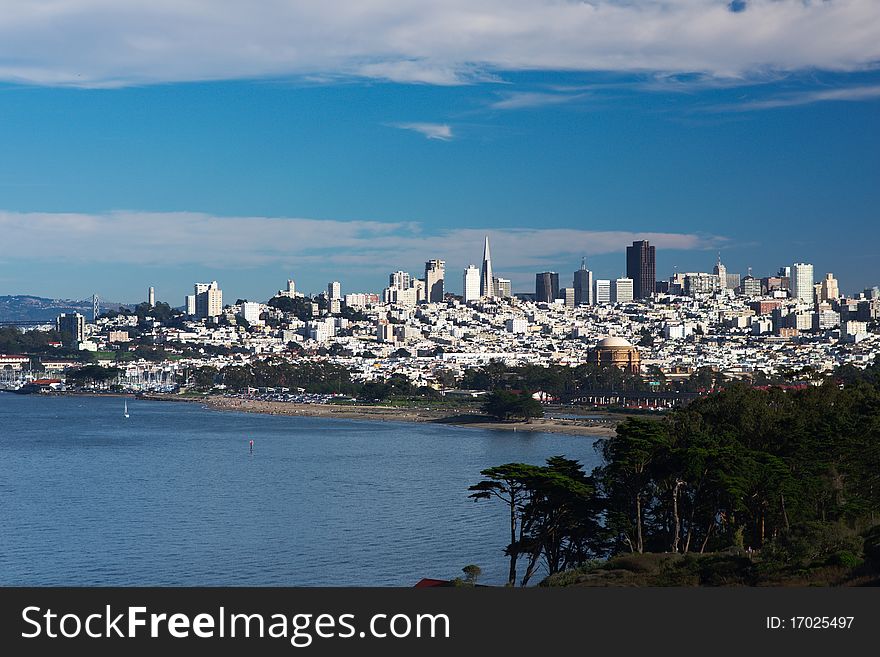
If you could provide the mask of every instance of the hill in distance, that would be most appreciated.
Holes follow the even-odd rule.
[[[53,299],[27,295],[7,295],[0,297],[0,322],[13,322],[20,321],[24,322],[43,321],[52,322],[59,314],[78,312],[90,319],[92,312],[92,304],[91,299],[76,300],[66,299]],[[123,304],[100,300],[100,311],[113,310],[118,310],[120,306],[133,307],[137,304]]]

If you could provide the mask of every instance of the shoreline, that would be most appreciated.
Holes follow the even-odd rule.
[[[527,431],[591,437],[605,437],[614,436],[616,423],[604,422],[588,419],[579,420],[569,419],[535,419],[528,422],[500,422],[482,415],[467,413],[454,414],[441,410],[354,405],[346,406],[331,404],[305,404],[289,402],[244,399],[213,395],[197,398],[183,398],[173,395],[150,394],[139,397],[146,400],[200,403],[219,411],[234,411],[273,415],[395,422],[407,422],[443,424],[459,427],[510,431],[514,432]]]

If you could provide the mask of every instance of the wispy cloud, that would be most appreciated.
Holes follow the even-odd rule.
[[[502,99],[495,102],[490,105],[490,109],[505,110],[512,110],[536,108],[569,103],[584,98],[587,94],[572,94],[537,92],[515,92],[504,95]]]
[[[281,266],[287,269],[335,267],[342,271],[373,272],[402,267],[417,271],[428,257],[443,257],[451,268],[463,267],[480,259],[483,236],[489,234],[494,256],[505,270],[535,271],[565,262],[580,262],[580,257],[620,252],[634,239],[649,239],[660,249],[685,250],[718,249],[728,241],[724,237],[698,234],[553,228],[515,229],[482,229],[478,228],[429,230],[419,222],[350,221],[268,217],[221,217],[199,213],[159,213],[120,211],[100,214],[0,212],[0,231],[6,244],[39,244],[39,249],[4,249],[0,254],[0,262],[41,262],[145,267],[198,266],[215,269],[220,261],[225,269]]]
[[[880,85],[865,85],[844,88],[824,89],[785,94],[765,99],[744,101],[745,102],[711,106],[707,110],[712,111],[754,111],[813,104],[817,103],[837,101],[849,102],[864,101],[880,98]]]
[[[488,79],[504,71],[539,70],[699,73],[717,77],[742,77],[765,71],[822,70],[853,71],[876,66],[880,58],[880,4],[875,0],[735,0],[437,0],[405,0],[310,2],[283,0],[259,3],[259,10],[237,0],[66,0],[53,2],[5,2],[0,23],[0,80],[35,84],[104,87],[184,81],[302,76],[352,76],[441,85]]]
[[[429,139],[448,141],[454,138],[452,128],[448,124],[426,123],[417,122],[415,123],[393,123],[388,125],[394,127],[417,132]]]

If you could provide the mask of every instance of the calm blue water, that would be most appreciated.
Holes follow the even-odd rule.
[[[129,400],[130,420],[122,417],[122,399],[24,396],[0,393],[0,585],[412,585],[422,577],[450,578],[460,575],[463,566],[474,562],[482,567],[486,584],[505,581],[505,509],[498,503],[468,500],[467,486],[477,482],[482,468],[513,461],[537,463],[556,453],[578,458],[590,469],[599,461],[590,438],[416,424],[269,416],[208,410],[195,404]],[[256,441],[253,455],[248,452],[248,439]]]

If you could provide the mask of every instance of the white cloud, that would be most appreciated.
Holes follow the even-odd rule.
[[[0,231],[6,244],[39,245],[32,248],[2,250],[0,262],[55,263],[144,266],[201,266],[209,268],[237,269],[259,267],[283,267],[289,270],[305,267],[337,268],[347,272],[382,272],[401,267],[417,271],[429,257],[446,258],[450,272],[480,259],[484,235],[489,234],[499,271],[536,271],[565,262],[580,262],[580,257],[620,252],[634,239],[648,239],[660,249],[679,250],[716,249],[726,241],[724,237],[675,233],[646,233],[622,230],[602,231],[563,228],[503,229],[454,228],[429,232],[418,222],[347,221],[267,217],[220,217],[198,213],[157,213],[120,211],[100,214],[0,212]]]
[[[49,85],[112,86],[181,81],[269,77],[297,75],[357,76],[432,84],[454,84],[482,79],[507,70],[567,70],[695,72],[727,77],[814,68],[849,71],[875,66],[880,60],[880,3],[875,0],[750,0],[744,11],[731,12],[726,0],[384,0],[336,0],[329,2],[282,0],[248,3],[237,0],[21,0],[4,2],[0,22],[0,76],[2,80]]]
[[[707,109],[714,111],[753,111],[805,105],[823,102],[838,101],[847,101],[852,102],[870,100],[880,98],[880,85],[867,85],[842,88],[824,89],[781,95],[766,99],[714,106]]]
[[[414,131],[424,135],[426,138],[447,141],[453,139],[453,133],[451,127],[446,124],[424,123],[395,123],[390,125],[397,128]]]
[[[515,92],[513,93],[505,94],[501,100],[495,102],[490,105],[491,109],[509,110],[528,109],[568,103],[585,97],[585,94],[569,94],[537,92]]]

